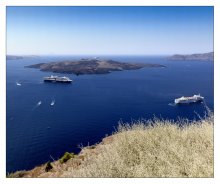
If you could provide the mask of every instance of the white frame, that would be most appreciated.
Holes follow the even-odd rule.
[[[220,52],[218,52],[220,39],[219,37],[220,33],[220,1],[214,0],[152,0],[84,0],[80,0],[76,1],[72,0],[0,0],[0,80],[0,113],[0,144],[1,148],[0,163],[0,179],[1,183],[20,183],[25,184],[46,183],[50,182],[54,184],[60,184],[69,182],[74,183],[85,183],[90,182],[101,183],[105,182],[110,183],[114,182],[124,183],[124,182],[133,184],[142,182],[160,184],[162,183],[167,184],[174,184],[178,183],[182,184],[189,183],[197,183],[202,184],[219,183],[220,175],[218,174],[220,171],[220,144],[219,146],[220,134],[217,132],[220,131],[220,115],[219,111],[220,101],[220,93],[219,89],[220,83]],[[134,178],[130,179],[114,178],[110,179],[88,178],[66,178],[62,179],[52,178],[51,179],[45,178],[38,179],[32,178],[28,179],[24,178],[6,178],[6,64],[5,60],[6,50],[6,6],[110,6],[115,6],[214,6],[214,44],[215,54],[214,84],[215,88],[214,90],[215,94],[214,99],[215,100],[214,107],[215,115],[214,136],[215,134],[214,149],[215,159],[214,166],[215,164],[214,178],[191,178],[187,179],[175,178]]]

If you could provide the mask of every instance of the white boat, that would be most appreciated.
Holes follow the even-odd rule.
[[[16,83],[17,86],[21,86],[21,84],[17,82]]]
[[[37,104],[37,106],[41,105],[42,102],[40,100]]]
[[[175,99],[175,104],[186,104],[200,102],[204,100],[204,96],[203,98],[200,94],[198,95],[194,95],[190,97],[185,97],[183,96],[179,98]]]
[[[55,100],[52,100],[51,104],[49,105],[53,106],[55,104]]]

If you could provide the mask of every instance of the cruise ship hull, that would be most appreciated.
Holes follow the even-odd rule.
[[[64,76],[64,77],[53,76],[53,75],[49,77],[44,77],[44,82],[51,82],[56,83],[54,82],[63,83],[70,83],[73,81],[71,80],[67,77]]]
[[[50,82],[63,83],[71,83],[73,81],[66,81],[52,80],[44,80],[44,82]]]
[[[199,100],[195,100],[181,101],[175,101],[176,104],[187,104],[196,103],[200,103],[204,100],[201,99]]]
[[[191,97],[184,97],[184,96],[180,98],[176,99],[175,100],[175,104],[185,104],[198,103],[203,101],[204,99],[205,98],[199,95],[195,95]]]

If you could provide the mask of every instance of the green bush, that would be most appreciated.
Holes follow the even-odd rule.
[[[60,163],[64,163],[68,161],[69,159],[74,158],[74,153],[65,152],[65,153],[60,159]]]

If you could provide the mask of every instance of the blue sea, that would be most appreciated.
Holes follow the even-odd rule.
[[[151,63],[164,64],[166,68],[144,68],[137,70],[114,72],[108,74],[80,75],[66,74],[64,75],[75,81],[71,84],[44,83],[42,78],[46,76],[50,76],[53,72],[42,72],[37,69],[25,68],[24,66],[38,63],[85,58],[86,56],[43,56],[41,57],[29,58],[18,60],[7,60],[7,67],[6,105],[7,113],[6,117],[7,159],[7,172],[32,169],[36,166],[60,157],[67,151],[77,153],[80,151],[80,147],[94,144],[99,142],[107,135],[112,134],[117,127],[119,121],[128,122],[140,119],[149,119],[155,117],[177,120],[179,118],[197,119],[205,114],[205,104],[214,111],[214,62],[208,62],[182,61],[181,62],[169,61],[163,56],[102,56],[101,58],[111,59],[122,62]],[[195,94],[200,94],[205,97],[205,102],[189,105],[173,105],[174,99],[183,96],[191,96]],[[51,106],[53,99],[55,104]],[[61,77],[65,74],[59,74]]]

